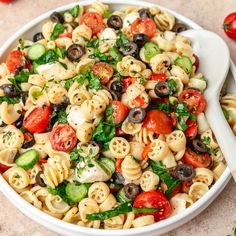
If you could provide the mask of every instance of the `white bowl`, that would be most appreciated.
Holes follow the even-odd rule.
[[[39,210],[20,197],[8,184],[0,174],[0,188],[3,193],[16,207],[33,220],[46,227],[54,231],[64,235],[89,236],[95,235],[100,236],[112,235],[117,236],[121,235],[126,236],[131,235],[140,236],[150,235],[148,236],[160,235],[172,230],[189,221],[201,212],[215,199],[224,188],[230,179],[231,176],[228,167],[219,179],[209,191],[208,193],[195,203],[184,211],[184,212],[162,221],[145,227],[122,230],[112,230],[114,231],[107,230],[87,228],[64,222],[49,215]],[[38,17],[24,26],[13,35],[0,49],[0,56],[2,61],[4,61],[10,51],[16,44],[21,37],[28,38],[32,38],[33,34],[41,30],[41,26],[48,18],[52,11],[51,11]],[[117,10],[125,6],[129,5],[147,7],[157,6],[164,10],[166,10],[173,14],[178,19],[186,24],[190,27],[196,29],[201,29],[201,27],[187,18],[175,12],[154,4],[140,1],[124,0],[119,0],[119,4],[114,0],[104,0],[103,2],[111,5],[114,10]],[[74,4],[70,4],[53,10],[54,11],[64,11],[79,3]],[[93,1],[82,1],[78,4],[85,6],[91,4]]]

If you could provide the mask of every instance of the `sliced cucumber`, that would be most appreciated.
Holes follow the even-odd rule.
[[[124,192],[123,189],[125,188],[123,188],[117,193],[116,197],[119,202],[123,203],[127,202],[131,202],[132,200],[126,197]]]
[[[74,203],[78,203],[87,196],[88,192],[88,188],[87,188],[86,184],[70,183],[69,182],[66,186],[66,189],[65,189],[68,199]]]
[[[16,162],[16,165],[26,170],[31,168],[37,163],[39,159],[39,155],[37,151],[33,149],[32,149],[28,151],[27,151],[22,154],[17,158],[15,164]]]
[[[111,158],[105,157],[103,157],[99,159],[99,162],[105,166],[112,174],[114,173],[116,169],[115,167],[115,163]]]
[[[38,59],[43,55],[45,54],[46,50],[45,46],[39,43],[37,43],[33,45],[28,49],[28,55],[29,59],[33,60],[37,60]]]
[[[177,98],[173,96],[169,96],[169,101],[171,105],[174,105],[178,103],[178,99]]]
[[[156,56],[157,54],[161,53],[161,50],[157,44],[151,42],[147,42],[144,46],[144,56],[146,60],[150,61],[152,57]]]
[[[192,72],[193,67],[191,59],[187,56],[181,56],[183,57],[178,57],[174,62],[174,64],[182,68],[187,74],[191,74]]]

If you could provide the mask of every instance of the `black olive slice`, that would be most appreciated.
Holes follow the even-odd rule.
[[[124,88],[123,84],[117,81],[113,81],[110,86],[110,90],[111,90],[117,93],[122,93]]]
[[[59,22],[59,23],[63,24],[64,23],[64,19],[62,15],[58,12],[53,12],[50,16],[50,20],[55,23]]]
[[[195,170],[192,166],[185,164],[179,164],[175,169],[173,174],[174,174],[175,177],[182,181],[186,181],[190,180],[195,177],[196,173],[195,174]]]
[[[5,84],[0,87],[3,91],[5,93],[3,94],[11,98],[18,96],[22,93],[21,92],[16,90],[17,89],[13,86],[15,85],[9,84]]]
[[[143,8],[138,11],[140,17],[143,18],[148,17],[149,18],[153,18],[153,17],[149,9],[147,8]]]
[[[176,23],[173,28],[172,31],[177,32],[175,33],[180,33],[187,30],[187,26],[185,24],[181,23]]]
[[[166,97],[170,95],[170,89],[167,82],[159,81],[161,82],[158,82],[154,88],[154,90],[155,94],[161,98],[162,98]]]
[[[121,29],[123,25],[123,21],[122,21],[121,17],[120,17],[117,15],[112,15],[112,17],[111,15],[107,21],[107,23],[108,27],[112,28],[116,30],[117,30]]]
[[[67,49],[66,54],[69,60],[73,62],[79,61],[80,58],[84,55],[85,51],[83,47],[81,45],[77,44],[73,44]]]
[[[197,153],[203,153],[207,152],[207,148],[205,144],[200,140],[198,139],[194,139],[191,144],[191,147],[193,150],[194,151]]]
[[[133,37],[134,44],[135,42],[138,46],[140,49],[143,45],[144,46],[145,43],[149,41],[149,39],[147,35],[142,33],[138,33],[140,34],[135,34]]]
[[[133,183],[130,183],[125,185],[123,190],[125,195],[128,199],[135,199],[137,195],[138,195],[140,191],[139,186]]]
[[[136,108],[132,108],[129,113],[128,116],[129,121],[133,123],[139,123],[143,122],[143,119],[144,121],[146,115],[146,111],[143,108],[139,107],[134,107]]]
[[[42,187],[46,187],[46,185],[41,177],[41,176],[43,173],[43,171],[39,171],[36,176],[35,179],[36,183],[40,186]]]
[[[35,143],[35,141],[34,137],[31,133],[27,132],[25,133],[24,134],[24,141],[22,147],[23,148],[27,149],[28,148],[32,147]]]
[[[36,42],[41,40],[45,38],[44,37],[42,33],[40,32],[36,33],[33,37],[33,42]]]
[[[134,56],[137,55],[138,51],[138,47],[136,43],[132,42],[129,42],[119,47],[119,51],[124,55],[130,55]]]

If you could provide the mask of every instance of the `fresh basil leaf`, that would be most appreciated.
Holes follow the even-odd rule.
[[[166,184],[167,188],[166,192],[165,190],[165,195],[169,198],[173,195],[173,191],[176,187],[180,185],[181,181],[173,177],[160,161],[156,161],[150,160],[150,164],[152,169],[154,173],[158,175],[162,181]]]
[[[35,60],[36,65],[40,65],[45,64],[52,62],[55,62],[58,58],[57,53],[53,50],[52,49],[48,50],[44,55],[42,55],[39,59]]]
[[[86,46],[86,47],[91,48],[97,48],[99,45],[99,40],[96,38],[95,38],[89,42],[88,43]]]
[[[108,123],[103,120],[101,120],[99,124],[93,132],[92,136],[95,141],[100,141],[104,143],[106,143],[110,141],[115,135],[115,133],[116,129],[114,124],[110,122],[111,123]]]
[[[100,61],[104,61],[104,62],[108,61],[108,58],[106,54],[105,53],[101,53],[99,49],[97,48],[95,48],[94,51],[95,52],[91,55],[89,55],[89,58],[96,58],[100,60]]]
[[[177,93],[177,85],[175,80],[171,79],[167,81],[168,86],[170,90],[170,95],[173,95],[176,91]]]
[[[100,79],[91,72],[88,74],[90,75],[88,80],[89,82],[89,87],[90,89],[94,89],[97,90],[102,89],[102,85],[101,84]]]
[[[118,34],[118,38],[116,42],[116,47],[120,47],[120,46],[124,47],[125,44],[129,42],[128,36],[125,34],[124,34],[120,31]]]
[[[1,98],[0,96],[0,104],[3,102],[7,102],[9,104],[15,104],[20,102],[20,97],[16,96],[18,97],[11,98],[6,96],[2,96]]]
[[[66,112],[61,110],[60,112],[59,110],[58,117],[58,123],[65,124],[67,124],[68,123],[67,116]]]
[[[78,17],[80,10],[80,6],[78,5],[76,6],[75,6],[72,8],[70,10],[71,15],[75,18]]]
[[[57,46],[56,51],[57,56],[63,59],[65,58],[65,56],[66,50],[64,48],[60,48],[58,47]]]
[[[180,116],[178,120],[180,126],[182,130],[182,131],[186,131],[188,128],[188,124],[187,126],[185,117],[181,116]]]
[[[122,56],[118,49],[116,48],[118,47],[113,47],[109,49],[110,54],[113,59],[117,62],[121,61],[122,60]]]
[[[187,106],[185,102],[181,102],[183,103],[176,104],[175,109],[174,107],[174,112],[178,114],[180,116],[189,116],[190,114],[189,109],[188,111]]]
[[[51,40],[54,40],[58,38],[60,34],[64,32],[65,29],[64,28],[63,24],[62,24],[58,22],[57,22],[55,26],[54,27],[53,31],[50,37]]]
[[[229,120],[229,111],[224,108],[222,108],[222,110],[226,120]]]
[[[20,71],[14,78],[10,78],[9,80],[18,91],[22,91],[21,90],[20,84],[28,81],[28,80],[30,73],[28,69],[24,69]]]
[[[169,103],[159,103],[148,107],[148,110],[154,110],[156,109],[161,110],[168,114],[168,116],[171,112],[172,105],[170,104],[172,103],[167,102]]]
[[[111,16],[112,12],[110,9],[108,9],[104,11],[103,16],[105,19],[109,18]]]

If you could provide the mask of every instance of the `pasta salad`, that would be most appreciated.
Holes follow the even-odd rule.
[[[97,1],[85,8],[78,5],[64,12],[53,12],[47,22],[42,25],[41,32],[36,33],[32,39],[20,39],[18,44],[9,54],[7,60],[0,65],[0,171],[11,187],[27,201],[39,209],[61,220],[87,227],[106,229],[125,229],[146,226],[170,217],[183,211],[204,196],[226,168],[225,161],[204,114],[206,102],[203,94],[208,85],[205,77],[199,71],[199,58],[193,53],[190,40],[178,33],[187,29],[187,26],[177,21],[173,15],[156,7],[149,8],[127,7],[120,11],[114,11],[107,5]]]

